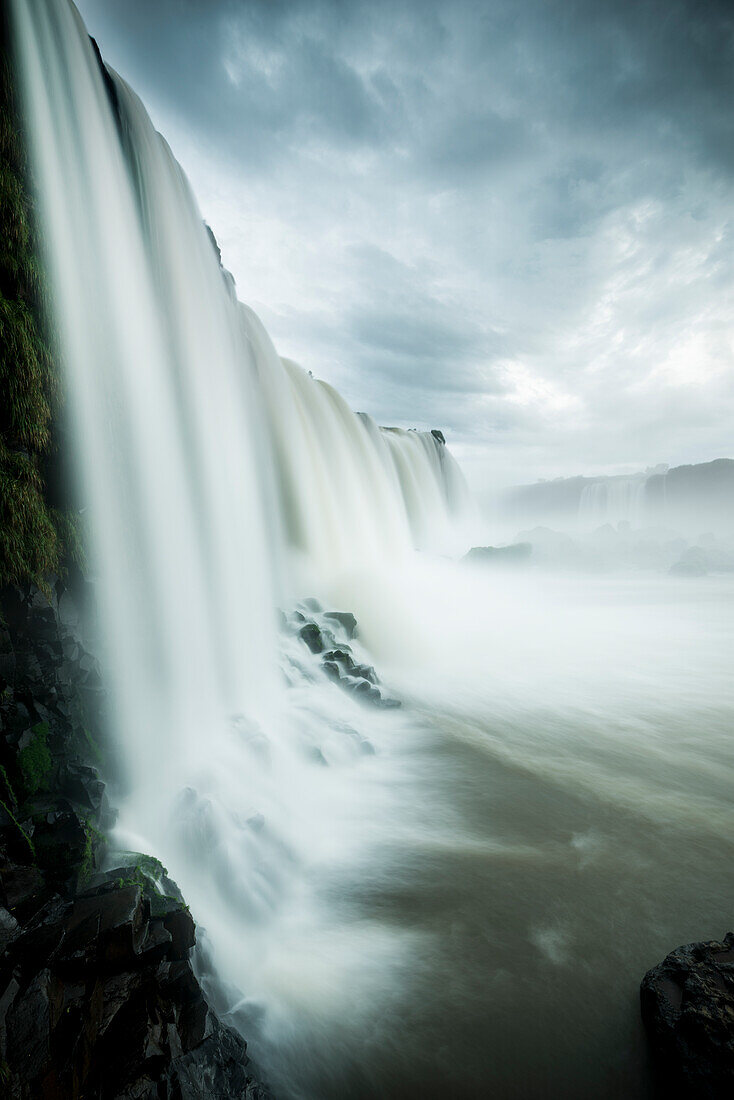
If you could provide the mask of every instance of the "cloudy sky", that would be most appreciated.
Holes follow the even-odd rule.
[[[186,170],[244,299],[259,312],[280,350],[338,387],[355,408],[370,412],[382,423],[443,428],[475,487],[575,473],[616,472],[734,455],[734,10],[731,0],[366,0],[81,0],[79,8],[108,61],[133,84]]]

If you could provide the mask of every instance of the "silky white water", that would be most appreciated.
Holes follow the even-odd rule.
[[[607,523],[616,524],[620,522],[627,522],[638,528],[647,519],[645,508],[645,494],[647,483],[647,477],[644,473],[628,477],[615,477],[600,481],[595,481],[583,488],[579,504],[579,522],[582,527],[595,527]]]
[[[538,571],[496,572],[453,561],[469,543],[473,519],[463,480],[446,447],[431,433],[386,429],[349,409],[334,389],[280,358],[255,314],[236,301],[181,169],[128,86],[113,72],[106,83],[78,15],[68,0],[13,0],[26,108],[102,625],[115,737],[124,769],[116,843],[159,855],[181,886],[200,927],[200,966],[211,995],[250,1040],[253,1057],[280,1097],[644,1096],[648,1087],[634,997],[643,970],[680,941],[723,933],[734,899],[723,868],[732,857],[732,585],[729,578],[634,577],[581,580]],[[328,610],[353,610],[361,626],[354,657],[374,665],[401,710],[371,710],[330,682],[292,625],[279,629],[276,612],[312,595]],[[300,607],[325,626],[321,611]]]

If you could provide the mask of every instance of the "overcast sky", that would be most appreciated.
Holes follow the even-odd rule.
[[[734,3],[685,0],[368,0],[364,3],[260,0],[81,0],[80,9],[107,60],[133,84],[188,174],[243,299],[259,312],[279,350],[338,387],[354,408],[372,413],[381,423],[442,428],[475,486],[575,473],[623,472],[651,465],[734,457]]]

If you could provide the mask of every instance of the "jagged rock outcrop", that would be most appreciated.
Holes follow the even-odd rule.
[[[642,1015],[653,1051],[661,1087],[661,1095],[699,1100],[721,1100],[734,1095],[734,933],[728,933],[723,940],[684,945],[672,952],[658,965],[647,972],[641,984],[641,1005]]]
[[[464,556],[463,561],[479,562],[495,564],[514,564],[525,561],[531,556],[533,549],[532,543],[526,542],[519,542],[503,546],[490,546],[474,547]]]
[[[6,1094],[14,1100],[36,1097],[53,1098],[99,1097],[150,1098],[257,1097],[263,1095],[247,1071],[246,1044],[233,1030],[222,1025],[209,1008],[188,958],[195,941],[194,921],[177,899],[152,900],[125,868],[99,876],[98,881],[70,897],[48,892],[35,876],[16,867],[4,875],[4,899],[11,908],[0,911],[6,942],[2,963],[0,1022]]]
[[[98,664],[83,645],[77,600],[62,582],[51,578],[46,593],[32,585],[7,587],[0,596],[0,1043],[0,1093],[12,1100],[126,1100],[261,1099],[266,1095],[249,1072],[245,1040],[218,1020],[206,1001],[190,963],[196,927],[179,893],[157,860],[132,854],[126,865],[104,873],[99,869],[106,853],[105,833],[114,820],[97,767],[110,757],[101,735],[104,694]]]
[[[401,707],[400,701],[385,695],[374,668],[355,659],[352,647],[349,643],[357,637],[357,621],[352,612],[324,611],[314,597],[301,601],[301,610],[296,609],[288,615],[282,615],[281,626],[287,632],[296,633],[312,654],[320,658],[321,668],[328,678],[361,701],[382,708],[388,709]]]

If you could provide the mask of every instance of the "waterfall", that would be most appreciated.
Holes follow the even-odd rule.
[[[334,730],[336,758],[349,758],[368,721],[376,734],[402,720],[386,713],[367,718],[353,701],[330,685],[300,643],[278,637],[276,608],[299,595],[334,599],[340,576],[409,562],[415,549],[450,553],[470,508],[464,479],[439,434],[380,427],[368,415],[354,413],[334,389],[278,355],[261,322],[237,298],[181,168],[132,89],[113,71],[103,69],[71,0],[13,0],[14,33],[23,76],[23,99],[63,366],[68,409],[105,644],[113,730],[126,773],[119,836],[168,861],[236,986],[270,991],[295,917],[305,921],[312,906],[298,871],[335,827],[327,815],[345,805],[345,779],[336,786],[321,775],[324,738]],[[281,666],[284,655],[295,688],[286,701]],[[332,944],[328,944],[321,971],[337,965]],[[350,812],[362,796],[351,788]],[[349,988],[341,975],[332,988]]]
[[[634,527],[639,527],[645,520],[646,491],[648,474],[637,474],[630,476],[611,477],[595,480],[583,487],[579,503],[579,522],[586,527],[597,527],[607,523],[616,524],[622,521],[628,522]]]
[[[284,593],[322,582],[357,563],[395,560],[416,547],[445,551],[467,499],[463,479],[445,445],[430,434],[378,428],[369,417],[354,414],[334,389],[278,356],[258,317],[235,298],[233,282],[222,268],[183,172],[129,85],[111,70],[103,71],[75,7],[66,0],[17,0],[14,6],[17,41],[25,78],[25,100],[62,348],[80,479],[89,508],[92,557],[99,571],[112,661],[121,678],[120,705],[137,693],[147,700],[178,699],[179,729],[197,720],[193,693],[225,700],[227,712],[258,709],[273,686],[273,609]]]

